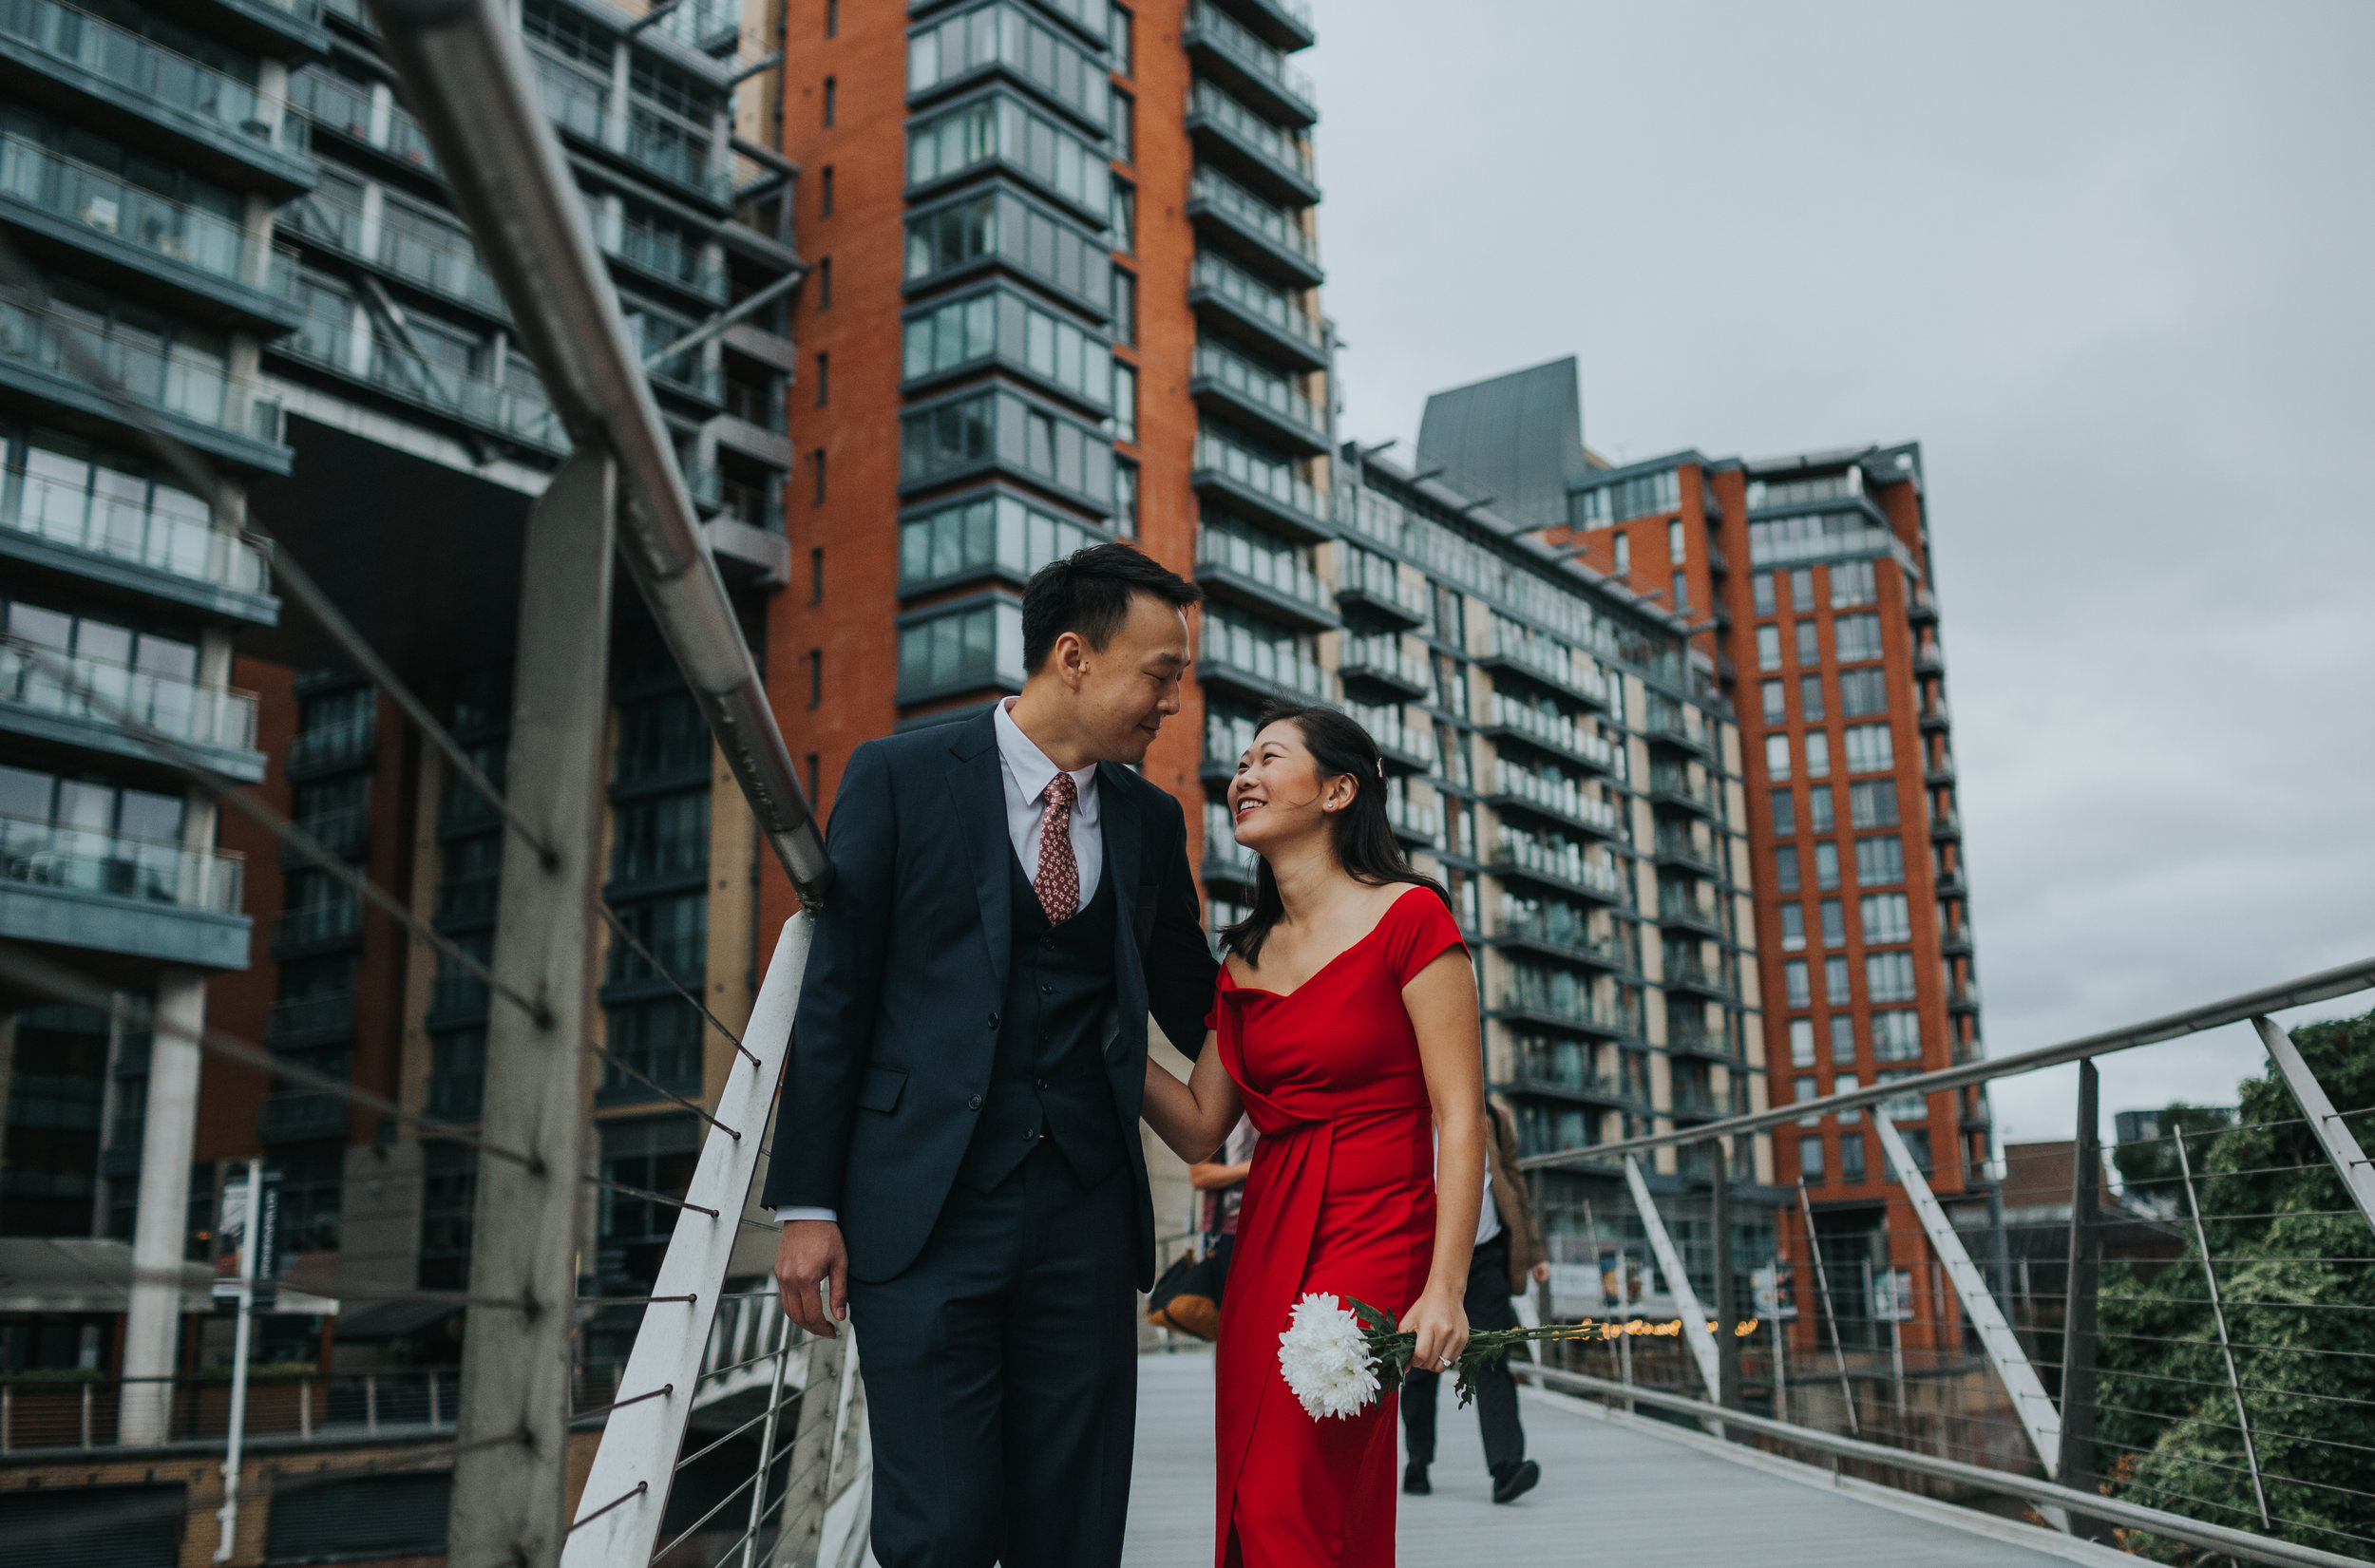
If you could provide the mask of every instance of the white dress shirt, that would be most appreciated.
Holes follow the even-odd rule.
[[[1492,1194],[1492,1174],[1489,1155],[1485,1162],[1479,1217],[1473,1244],[1479,1246],[1500,1235],[1504,1228]],[[1438,1179],[1440,1140],[1438,1128],[1434,1135],[1434,1145]]]
[[[1008,696],[994,709],[993,722],[999,753],[1006,822],[1012,845],[1027,879],[1036,880],[1049,789],[1059,769],[1013,720],[1010,710],[1016,699]],[[1102,866],[1102,844],[1095,763],[1071,773],[1077,790],[1068,827],[1078,874],[1079,903],[1084,908],[1095,893]],[[836,1210],[819,1207],[783,1206],[776,1211],[777,1221],[810,1220],[837,1221]]]

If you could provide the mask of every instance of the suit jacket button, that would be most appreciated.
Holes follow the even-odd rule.
[[[981,1108],[983,1103],[980,1095],[977,1094],[969,1097],[967,1105],[969,1110],[978,1111]]]
[[[995,1011],[990,1011],[987,1016],[987,1027],[992,1030],[996,1030],[998,1026],[999,1021],[998,1014]]]

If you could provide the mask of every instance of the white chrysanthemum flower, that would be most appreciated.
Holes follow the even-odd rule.
[[[1359,1319],[1332,1294],[1307,1294],[1291,1309],[1290,1327],[1280,1335],[1279,1362],[1285,1381],[1313,1418],[1356,1416],[1375,1401],[1380,1384]]]

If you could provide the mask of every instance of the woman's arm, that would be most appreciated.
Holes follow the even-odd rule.
[[[1215,1036],[1208,1031],[1188,1081],[1184,1083],[1149,1055],[1141,1114],[1173,1153],[1192,1163],[1204,1163],[1219,1151],[1243,1111],[1237,1086],[1222,1067]]]
[[[1485,1162],[1483,1081],[1474,969],[1466,952],[1454,949],[1441,954],[1404,987],[1402,995],[1416,1032],[1437,1132],[1437,1216],[1434,1252],[1428,1283],[1400,1324],[1418,1336],[1413,1367],[1432,1370],[1457,1360],[1469,1338],[1464,1297],[1482,1200]]]
[[[1191,1187],[1198,1191],[1225,1190],[1244,1181],[1250,1175],[1251,1162],[1224,1163],[1213,1162],[1198,1162],[1190,1164],[1189,1173]]]

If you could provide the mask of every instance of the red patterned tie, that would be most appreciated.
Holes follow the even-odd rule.
[[[1070,820],[1078,788],[1070,773],[1058,772],[1048,787],[1038,865],[1034,886],[1051,924],[1060,925],[1077,913],[1080,893],[1079,873],[1070,835]]]

